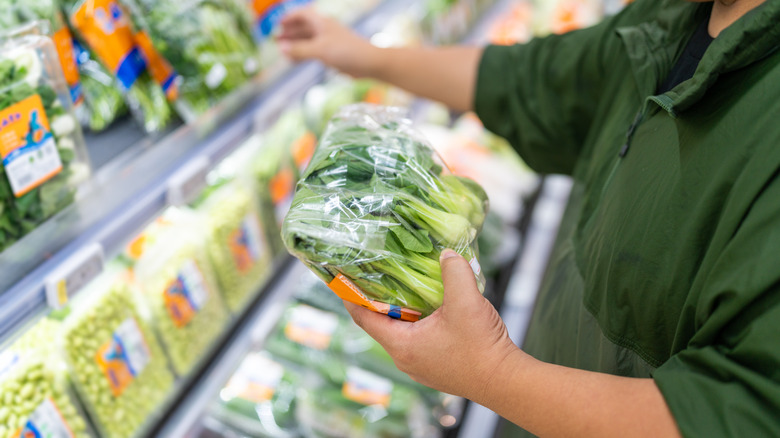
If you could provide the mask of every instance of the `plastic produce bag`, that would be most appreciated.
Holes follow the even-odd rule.
[[[6,123],[0,129],[0,159],[0,252],[47,219],[71,204],[75,198],[77,187],[89,177],[90,170],[81,131],[74,116],[68,88],[65,82],[53,43],[46,36],[27,35],[5,40],[0,48],[0,116]]]
[[[86,111],[81,112],[80,119],[82,125],[94,132],[99,132],[105,129],[121,116],[127,113],[128,109],[116,78],[108,71],[85,46],[74,39],[73,45],[80,74],[82,87],[82,94],[84,98]]]
[[[130,12],[137,28],[148,36],[149,42],[172,66],[182,78],[178,90],[177,109],[184,120],[189,122],[221,100],[224,96],[236,89],[259,71],[259,52],[251,36],[248,10],[239,0],[196,0],[183,2],[175,0],[122,0]]]
[[[440,432],[433,424],[430,409],[413,390],[358,367],[346,366],[343,381],[337,384],[322,380],[319,385],[309,385],[299,390],[296,402],[296,417],[304,437],[353,438],[434,438],[440,436]]]
[[[281,237],[281,224],[291,205],[296,183],[301,173],[309,162],[316,146],[316,136],[306,128],[301,108],[287,110],[263,137],[254,137],[258,143],[256,156],[250,160],[254,165],[253,173],[258,186],[260,197],[261,210],[269,244],[274,255],[285,252]]]
[[[134,277],[145,303],[152,313],[154,323],[176,373],[182,376],[187,374],[208,352],[225,328],[229,315],[221,296],[200,234],[202,225],[190,212],[171,210],[168,215],[171,224],[148,245],[134,267]]]
[[[0,352],[0,437],[16,437],[39,436],[35,432],[47,431],[51,437],[66,437],[83,438],[92,436],[83,416],[68,387],[64,364],[58,359],[52,340],[57,334],[59,324],[44,317],[15,341]]]
[[[267,246],[259,211],[253,190],[238,181],[232,181],[218,188],[197,209],[203,214],[206,223],[208,252],[227,306],[233,312],[241,312],[261,288],[270,271],[271,265],[270,251]]]
[[[171,120],[171,108],[168,102],[176,99],[178,82],[176,74],[159,54],[142,44],[143,38],[137,36],[132,28],[128,15],[117,0],[64,0],[63,5],[76,36],[90,48],[116,79],[134,116],[148,133],[163,130]],[[165,90],[154,78],[158,76],[164,76],[169,79],[164,82]]]
[[[431,148],[412,128],[399,109],[362,104],[347,107],[331,121],[296,191],[292,206],[284,221],[282,235],[287,249],[311,269],[341,297],[392,317],[413,321],[428,315],[441,305],[443,290],[439,261],[440,252],[447,247],[455,250],[469,260],[480,289],[484,288],[475,240],[484,220],[487,204],[486,194],[475,182],[449,173]]]
[[[174,379],[163,351],[151,329],[141,317],[126,285],[127,280],[118,275],[112,267],[78,294],[71,305],[74,309],[64,322],[63,349],[77,391],[102,437],[125,437],[135,435],[154,413],[159,411],[173,387]]]
[[[296,393],[302,382],[302,376],[290,366],[281,364],[265,352],[258,353],[252,352],[244,358],[219,395],[219,401],[212,410],[213,415],[221,421],[249,436],[273,437],[278,438],[297,437],[297,427],[294,415]]]

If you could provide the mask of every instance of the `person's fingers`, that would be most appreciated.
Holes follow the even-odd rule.
[[[410,323],[397,320],[350,302],[344,300],[344,306],[350,314],[355,323],[359,326],[386,349],[392,348],[394,341],[400,341],[401,330],[405,330]]]
[[[309,28],[313,31],[321,27],[321,23],[325,19],[312,8],[307,7],[295,10],[288,13],[283,17],[280,23],[282,28],[289,27],[305,27]]]
[[[290,40],[284,39],[279,42],[279,48],[285,55],[294,60],[297,61],[309,59],[316,57],[317,53],[315,42],[311,40]]]
[[[315,35],[311,29],[305,26],[292,26],[283,28],[280,34],[276,38],[279,40],[288,40],[307,39],[311,38]]]
[[[449,307],[457,306],[467,309],[471,307],[476,301],[482,298],[477,287],[475,276],[469,263],[460,255],[452,249],[446,249],[441,253],[440,262],[444,291],[443,296],[443,302]]]

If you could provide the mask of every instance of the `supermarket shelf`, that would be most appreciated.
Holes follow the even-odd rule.
[[[517,3],[517,0],[499,0],[482,14],[476,23],[462,40],[461,44],[473,46],[479,46],[489,43],[489,31],[491,27],[497,20],[500,17],[510,10],[511,6]]]
[[[284,267],[260,298],[260,302],[256,303],[239,323],[225,345],[202,372],[199,379],[189,385],[188,391],[180,394],[179,403],[175,403],[162,422],[150,435],[162,437],[178,437],[199,436],[203,418],[210,405],[243,358],[248,352],[261,347],[263,342],[267,338],[292,296],[301,278],[308,271],[302,264],[289,257]]]
[[[96,173],[81,197],[76,203],[48,221],[0,255],[0,338],[6,336],[13,328],[47,310],[44,282],[50,274],[86,247],[98,244],[107,258],[119,253],[127,241],[160,213],[168,204],[168,185],[172,178],[194,162],[205,162],[209,166],[217,163],[236,148],[255,131],[269,126],[292,101],[300,100],[307,89],[321,81],[327,71],[319,64],[309,62],[290,67],[282,62],[227,98],[193,124],[179,127],[156,140],[145,137],[120,152],[119,156],[103,165]],[[365,35],[376,32],[393,16],[409,8],[414,2],[410,0],[387,0],[359,20],[353,28]],[[114,142],[124,141],[120,136]]]
[[[561,176],[548,176],[544,180],[539,198],[534,207],[521,254],[515,266],[500,313],[512,340],[518,345],[522,344],[531,315],[536,295],[538,291],[552,250],[571,186],[570,178]],[[491,410],[475,403],[470,403],[458,434],[459,438],[482,438],[486,436],[486,431],[494,431],[499,421],[500,417]]]

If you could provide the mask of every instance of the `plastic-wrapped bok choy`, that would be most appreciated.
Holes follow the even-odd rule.
[[[484,220],[487,208],[487,197],[479,185],[468,179],[452,175],[432,149],[416,132],[399,108],[360,104],[346,107],[331,120],[304,175],[298,183],[292,206],[283,223],[282,236],[287,249],[317,274],[338,296],[392,317],[412,321],[428,315],[441,305],[443,292],[439,255],[444,248],[451,248],[469,260],[480,288],[484,288],[475,240]]]

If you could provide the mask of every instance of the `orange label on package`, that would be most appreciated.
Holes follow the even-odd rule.
[[[313,155],[316,145],[316,138],[314,134],[310,132],[306,132],[292,144],[292,155],[297,167],[302,170],[307,166]]]
[[[40,96],[36,94],[0,111],[0,154],[7,178],[16,197],[22,196],[50,179],[62,170],[62,164]]]
[[[239,226],[228,236],[228,246],[232,255],[236,267],[240,274],[246,274],[256,263],[262,254],[262,234],[257,217],[254,213],[250,213],[244,219]]]
[[[377,85],[370,88],[365,95],[362,101],[366,103],[377,104],[381,104],[385,101],[386,95],[386,88],[382,86]]]
[[[163,292],[163,296],[164,304],[173,322],[175,327],[180,328],[187,325],[202,307],[208,297],[208,291],[204,277],[194,261],[188,260],[182,264],[176,277],[171,280]]]
[[[276,174],[271,180],[269,184],[271,199],[274,204],[279,204],[292,194],[295,185],[293,171],[290,167],[285,167]]]
[[[52,35],[52,39],[55,45],[66,82],[69,87],[72,100],[74,104],[79,104],[83,99],[81,91],[80,77],[76,60],[74,56],[74,50],[72,36],[68,28],[64,26]]]
[[[346,398],[361,404],[370,405],[380,405],[386,408],[390,406],[392,387],[392,382],[385,378],[356,367],[349,366],[346,371],[346,378],[342,388],[342,394]]]
[[[149,362],[151,357],[142,333],[134,318],[130,317],[125,320],[114,332],[110,340],[101,346],[96,353],[95,360],[107,379],[112,393],[116,397],[120,396]]]
[[[139,32],[135,34],[135,41],[145,61],[149,72],[155,81],[160,85],[169,101],[177,100],[179,91],[178,86],[179,81],[178,76],[173,68],[169,63],[157,50],[153,45],[152,41],[146,32]]]
[[[287,323],[284,330],[285,336],[292,341],[305,346],[318,350],[324,350],[329,347],[333,334],[338,326],[338,318],[335,314],[317,309],[310,306],[301,304],[290,309]]]
[[[327,285],[333,292],[342,299],[359,305],[373,311],[384,314],[396,319],[413,322],[418,321],[421,316],[420,312],[394,305],[387,304],[370,299],[350,280],[340,273]]]
[[[84,38],[100,59],[115,75],[125,89],[129,89],[146,68],[146,64],[137,47],[126,14],[115,0],[85,0],[81,6],[71,15],[70,21]]]

